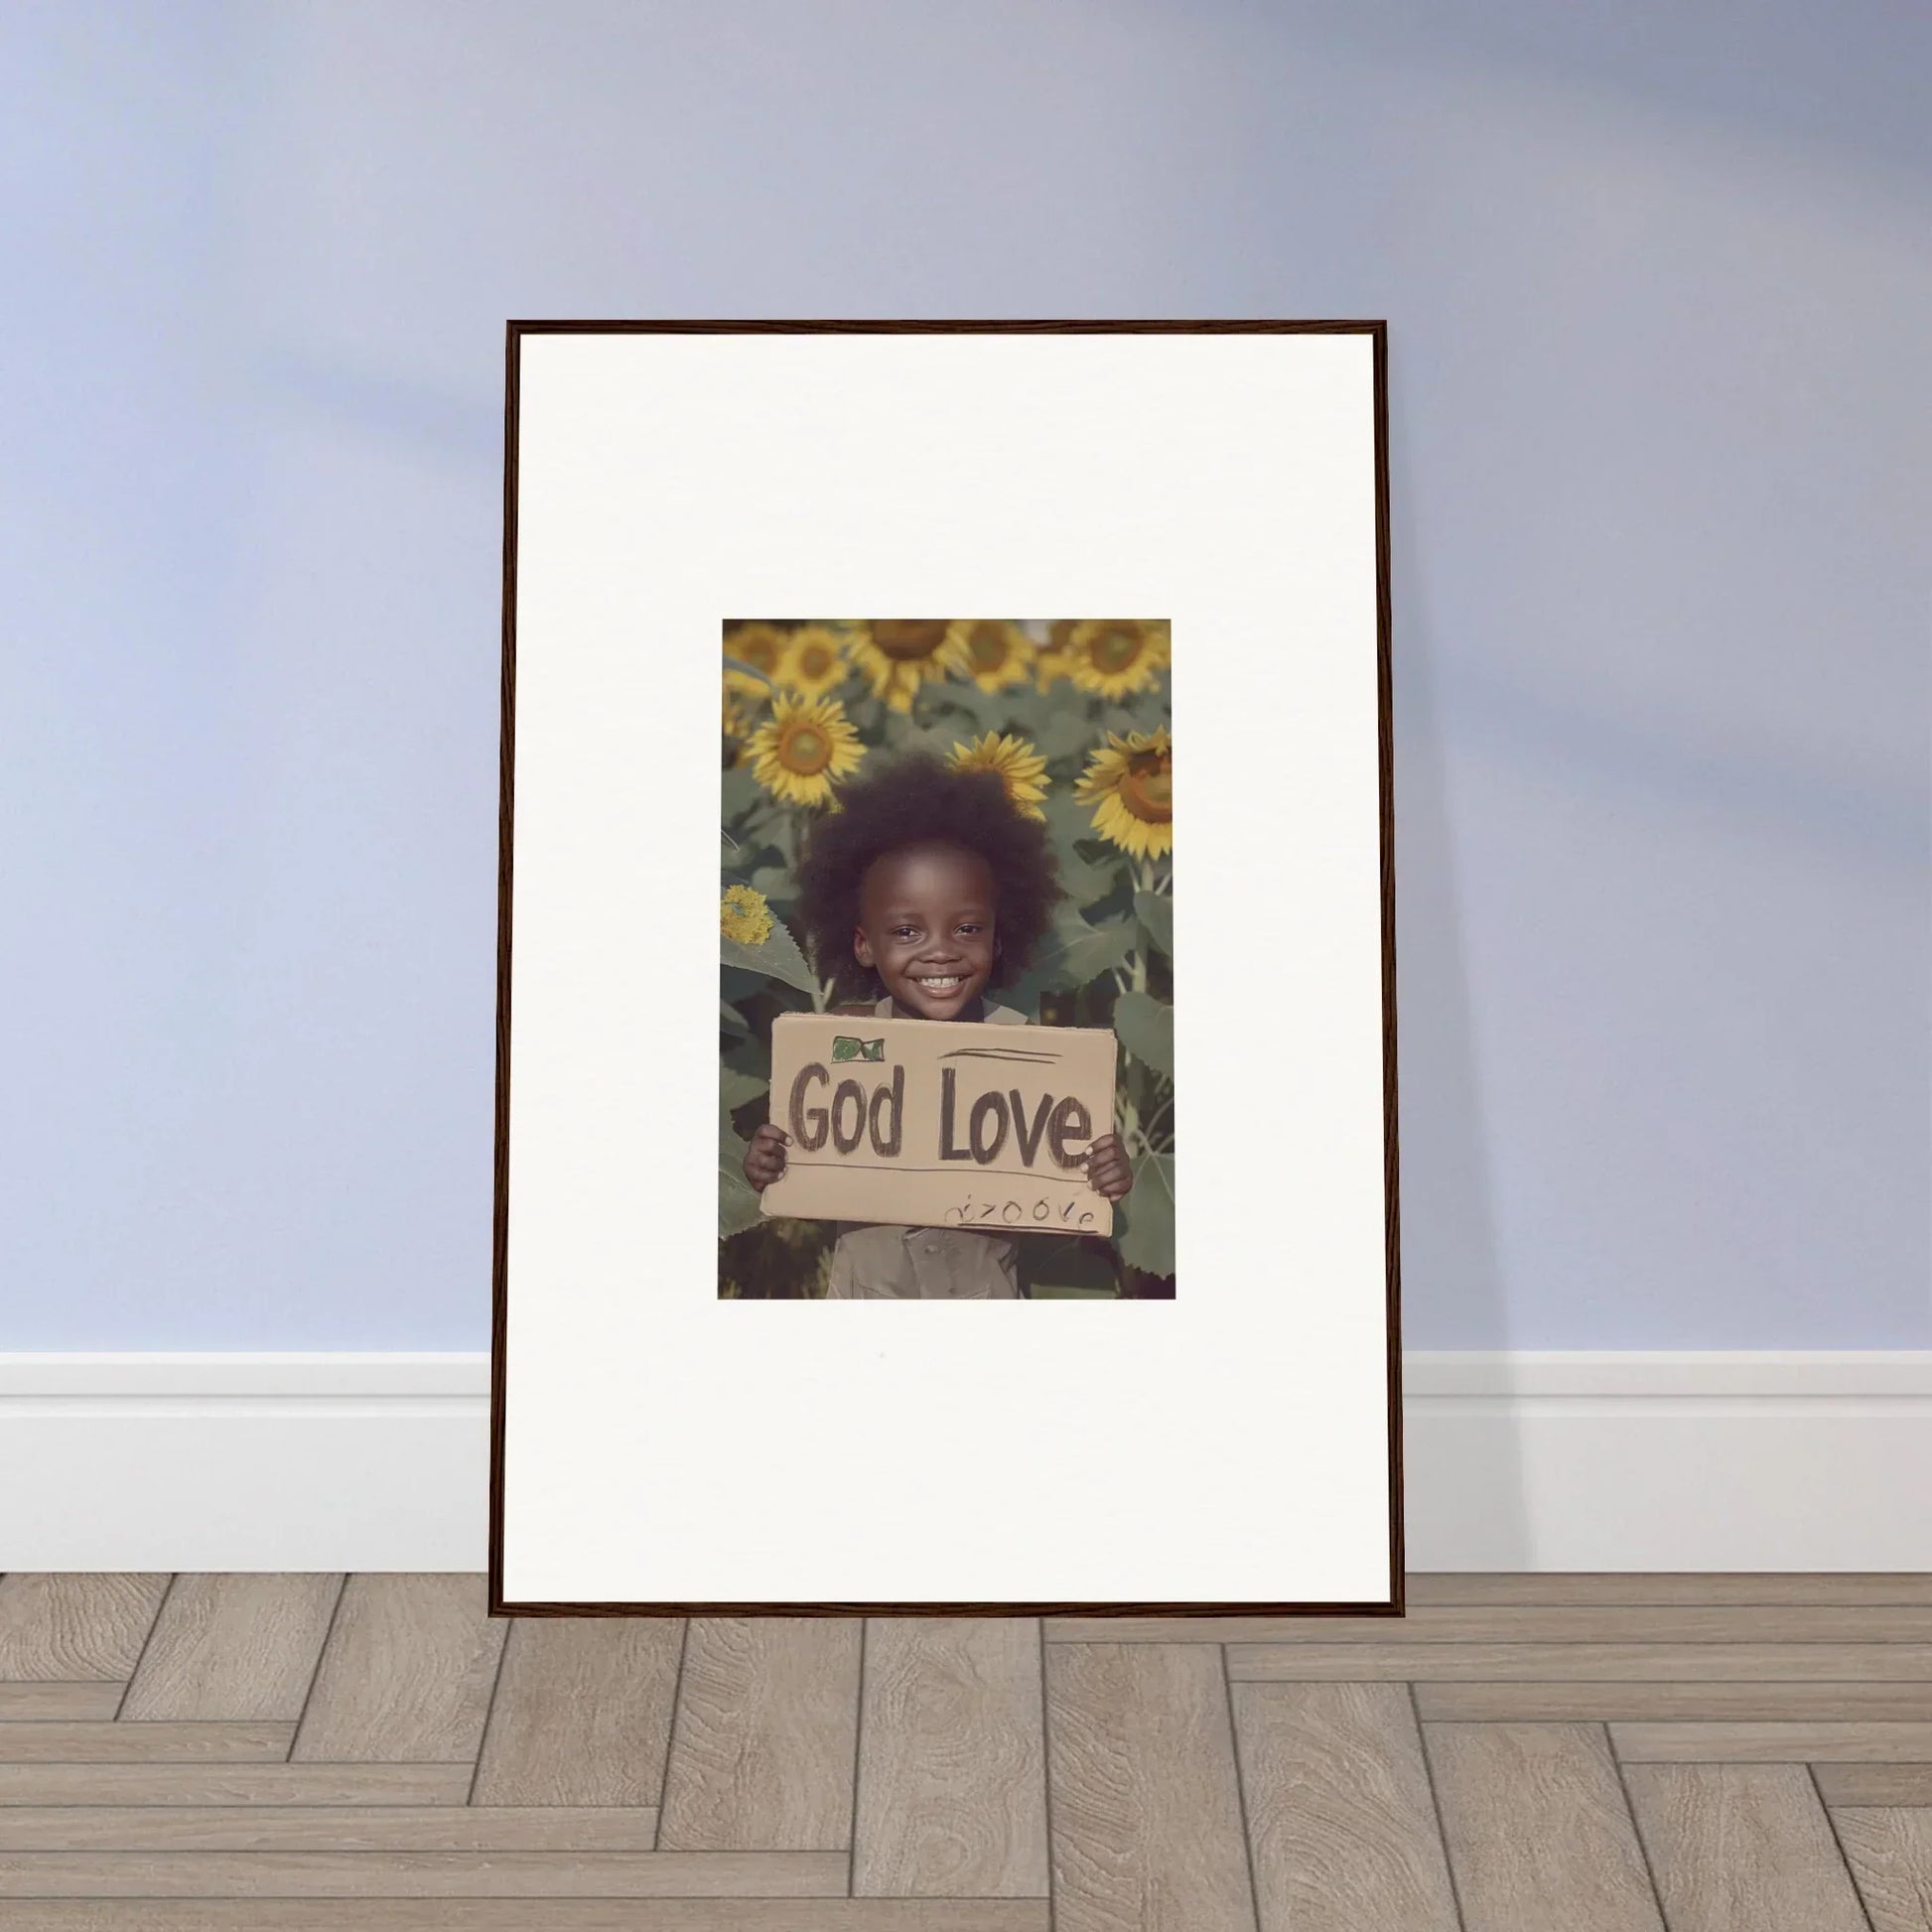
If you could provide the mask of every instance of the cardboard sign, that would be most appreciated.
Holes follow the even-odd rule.
[[[1112,1204],[1089,1184],[1076,1159],[1112,1128],[1117,1044],[1111,1030],[928,1021],[847,1014],[782,1015],[773,1022],[770,1118],[790,1136],[785,1172],[760,1197],[764,1214],[922,1226],[971,1226],[987,1231],[1112,1234]]]

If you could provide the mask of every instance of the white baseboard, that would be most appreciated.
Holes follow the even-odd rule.
[[[1932,1351],[1854,1353],[1414,1353],[1405,1360],[1409,1564],[1413,1570],[1602,1571],[1932,1571]],[[487,1361],[482,1354],[97,1354],[0,1356],[0,1568],[24,1570],[481,1570],[486,1541]]]
[[[481,1571],[486,1562],[487,1358],[480,1354],[157,1354],[0,1355],[0,1569],[62,1571]]]
[[[1932,1571],[1932,1351],[1840,1353],[1417,1353],[1405,1361],[1408,1563],[1413,1571]]]

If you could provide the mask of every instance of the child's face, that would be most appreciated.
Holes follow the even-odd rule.
[[[921,845],[886,853],[869,868],[861,889],[860,921],[854,937],[854,952],[861,964],[876,968],[890,994],[907,1011],[936,1021],[954,1018],[969,1007],[990,978],[995,960],[995,890],[990,868],[974,853],[942,845]]]

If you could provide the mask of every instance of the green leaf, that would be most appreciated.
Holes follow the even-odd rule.
[[[769,1055],[768,1040],[762,1040],[749,1033],[723,1049],[721,1055],[722,1062],[736,1072],[754,1079],[761,1086],[769,1084]]]
[[[752,946],[721,934],[721,959],[723,964],[763,975],[817,997],[820,984],[812,973],[788,927],[775,919],[771,931],[760,945]]]
[[[759,1194],[745,1177],[743,1168],[747,1145],[732,1129],[728,1117],[721,1107],[719,1170],[719,1236],[721,1240],[756,1224],[762,1218]]]
[[[718,1233],[721,1241],[759,1224],[764,1217],[759,1202],[759,1196],[740,1174],[732,1175],[721,1171]]]
[[[729,1001],[721,1001],[721,1026],[723,1030],[739,1035],[749,1035],[750,1029],[744,1018]]]
[[[1093,838],[1091,807],[1076,800],[1070,788],[1055,788],[1042,806],[1049,832],[1057,843],[1070,843],[1076,838]]]
[[[1035,741],[1041,754],[1054,761],[1098,749],[1103,741],[1100,731],[1078,708],[1062,705],[1040,726]]]
[[[1079,930],[1075,932],[1068,926],[1061,928],[1065,939],[1062,956],[1063,983],[1072,986],[1084,985],[1124,962],[1132,950],[1136,933],[1133,925],[1125,919],[1095,926],[1078,919]]]
[[[1119,883],[1118,872],[1084,858],[1078,852],[1067,847],[1054,849],[1059,878],[1071,903],[1083,908],[1105,898]]]
[[[1119,994],[1113,1013],[1113,1028],[1125,1048],[1139,1059],[1172,1079],[1173,1075],[1173,1009],[1144,992],[1130,989]]]
[[[1137,927],[1126,919],[1093,926],[1065,907],[1026,973],[1002,998],[1025,1012],[1036,1008],[1040,993],[1047,990],[1072,990],[1090,982],[1126,960],[1137,934]]]
[[[1050,840],[1063,884],[1072,902],[1081,907],[1104,897],[1120,880],[1119,867],[1087,858],[1078,848],[1079,839],[1093,840],[1090,808],[1077,802],[1066,789],[1054,789],[1043,805]]]
[[[1001,731],[1007,727],[1013,708],[1009,692],[985,693],[969,682],[950,681],[936,689],[935,694],[944,705],[965,713],[972,720],[971,737],[990,731]],[[959,736],[970,735],[963,730]]]
[[[726,964],[721,967],[721,995],[723,1000],[743,1012],[750,1001],[772,994],[772,986],[768,979],[760,973],[738,969]]]
[[[768,1090],[768,1079],[727,1065],[721,1067],[720,1086],[722,1103],[727,1112],[732,1112],[757,1096]]]
[[[1172,1276],[1175,1273],[1173,1158],[1173,1154],[1145,1154],[1134,1163],[1134,1184],[1128,1195],[1115,1205],[1117,1250],[1127,1264],[1155,1276]]]
[[[1142,892],[1135,895],[1134,904],[1136,915],[1153,943],[1172,960],[1173,954],[1173,901],[1170,896]]]
[[[1168,710],[1165,700],[1158,692],[1137,693],[1125,701],[1110,706],[1103,714],[1101,726],[1107,732],[1124,738],[1135,732],[1147,733],[1169,726]]]
[[[736,820],[756,806],[763,795],[750,765],[732,765],[723,769],[721,783],[722,814],[726,820]]]
[[[754,679],[766,690],[772,689],[772,681],[768,675],[749,663],[726,654],[723,659],[724,669],[738,672]]]

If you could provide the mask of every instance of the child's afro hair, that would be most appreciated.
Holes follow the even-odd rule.
[[[871,979],[853,955],[852,938],[859,921],[861,885],[871,864],[890,851],[916,844],[948,844],[971,851],[987,863],[996,884],[996,931],[1000,946],[989,985],[1009,985],[1019,978],[1049,926],[1062,891],[1045,826],[1015,808],[998,773],[982,769],[958,770],[927,754],[916,753],[877,761],[837,790],[838,807],[814,821],[798,870],[798,916],[817,970],[848,994],[868,990]]]

